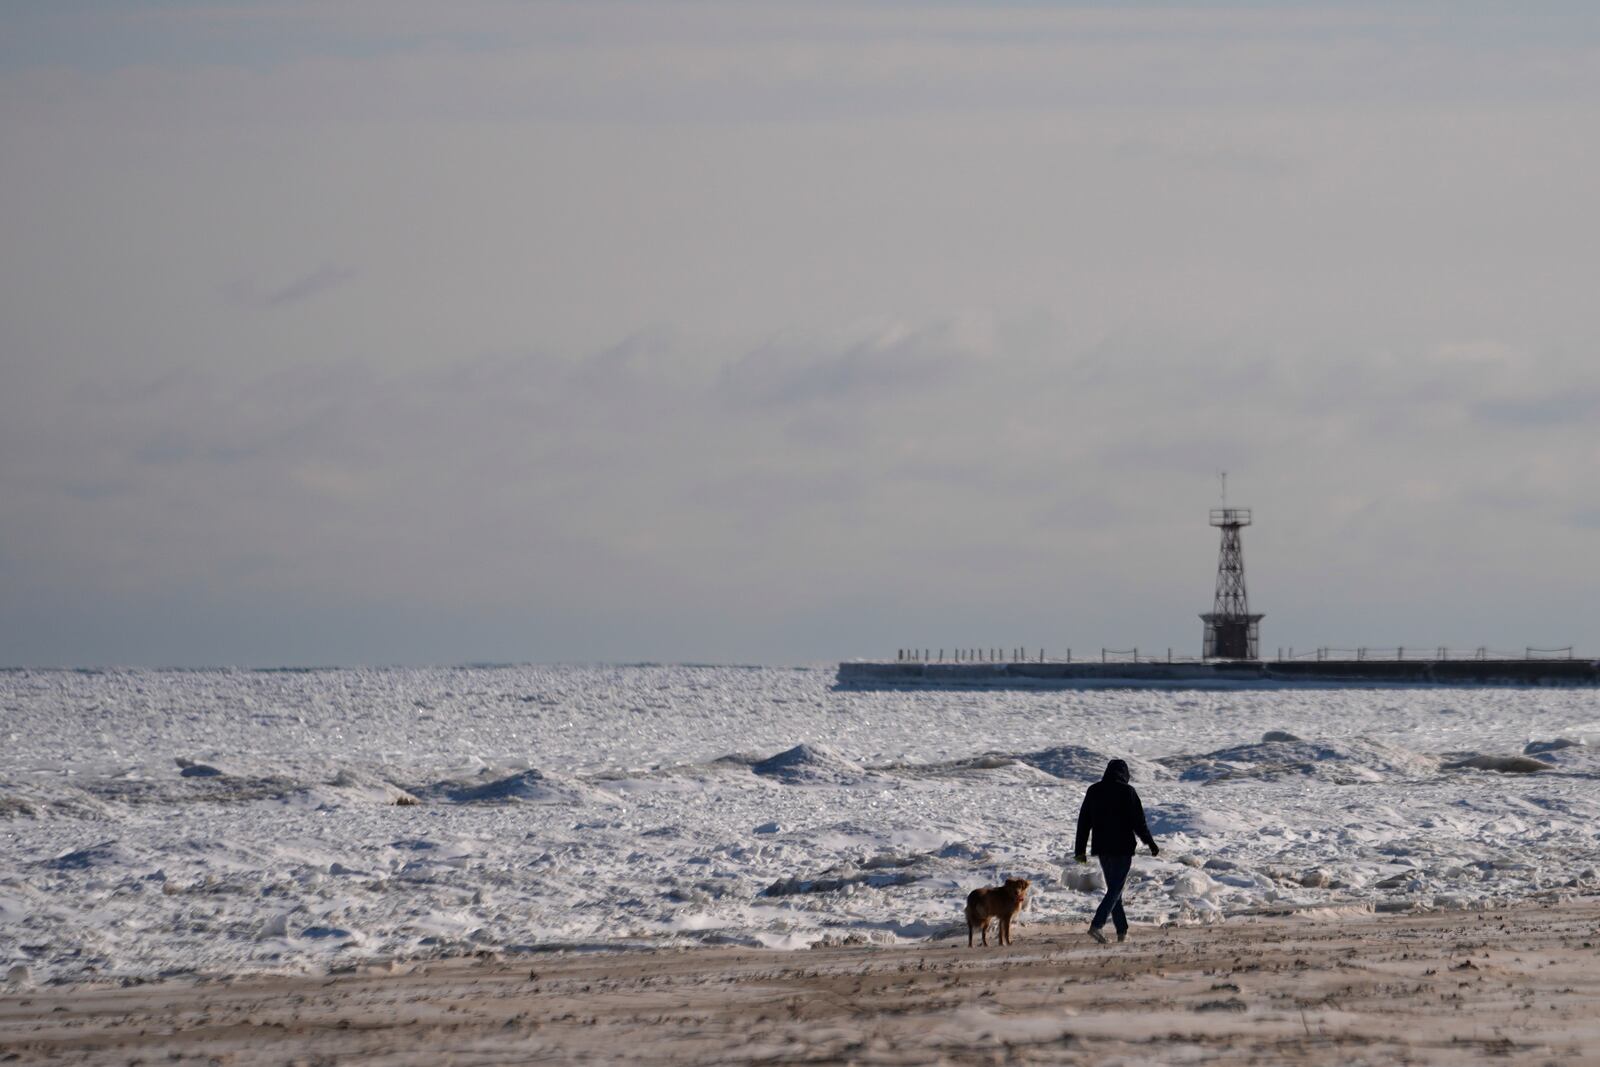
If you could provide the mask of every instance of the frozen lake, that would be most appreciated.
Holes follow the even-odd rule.
[[[14,982],[191,972],[296,971],[361,959],[566,945],[703,942],[800,947],[819,940],[922,938],[956,925],[967,890],[1016,874],[1035,880],[1034,917],[1084,922],[1097,897],[1068,857],[1081,792],[1112,756],[1129,758],[1163,855],[1138,859],[1126,902],[1134,921],[1210,922],[1255,907],[1351,901],[1388,907],[1457,907],[1595,888],[1600,857],[1600,695],[1593,689],[1448,689],[1235,691],[835,692],[833,669],[644,666],[271,671],[0,671],[0,710],[8,743],[0,760],[0,959]],[[1527,752],[1550,769],[1519,773],[1450,764]]]

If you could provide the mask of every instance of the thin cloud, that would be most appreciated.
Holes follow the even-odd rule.
[[[263,308],[279,308],[298,303],[329,292],[354,280],[358,273],[350,268],[326,266],[296,278],[283,285],[267,290],[252,301]]]

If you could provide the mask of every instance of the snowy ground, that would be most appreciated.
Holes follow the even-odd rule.
[[[1128,757],[1164,854],[1137,861],[1127,907],[1134,920],[1212,921],[1254,907],[1351,902],[1382,907],[1461,907],[1595,886],[1600,859],[1600,693],[1591,689],[835,692],[831,669],[521,667],[517,668],[287,672],[0,672],[0,834],[0,969],[15,983],[108,976],[312,969],[373,956],[411,957],[519,947],[683,941],[798,947],[818,941],[921,939],[957,924],[966,890],[1016,874],[1035,880],[1034,920],[1083,921],[1094,901],[1092,872],[1068,860],[1080,793],[1111,755]],[[1521,760],[1452,767],[1474,756],[1521,756],[1526,750],[1549,769]]]

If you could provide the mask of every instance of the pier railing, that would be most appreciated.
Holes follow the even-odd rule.
[[[1052,652],[1046,649],[1015,646],[1009,648],[995,647],[967,648],[909,648],[897,650],[896,662],[953,663],[1179,663],[1204,663],[1202,658],[1177,653],[1171,648],[1154,650],[1138,648],[1119,649],[1103,648],[1082,650],[1069,648],[1062,652]]]
[[[1576,659],[1573,645],[1560,648],[1541,648],[1527,647],[1513,651],[1496,650],[1483,646],[1472,649],[1422,646],[1372,647],[1363,646],[1352,648],[1323,647],[1311,650],[1278,648],[1276,661],[1427,661],[1432,662],[1455,661],[1568,660]]]
[[[1174,653],[1174,649],[1108,648],[1077,650],[1068,647],[1063,654],[1040,648],[991,646],[950,648],[904,648],[897,650],[896,662],[951,663],[1205,663],[1204,658]],[[1309,650],[1279,647],[1275,657],[1275,662],[1378,661],[1461,661],[1572,660],[1576,658],[1573,645],[1559,648],[1537,648],[1528,646],[1516,651],[1493,650],[1485,646],[1472,649],[1453,649],[1441,646],[1406,646],[1384,647],[1359,646],[1349,648],[1321,647]]]

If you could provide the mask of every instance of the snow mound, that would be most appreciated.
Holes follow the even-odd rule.
[[[931,853],[907,854],[889,852],[833,866],[813,876],[793,875],[777,879],[760,892],[763,897],[777,897],[827,893],[858,888],[889,889],[911,885],[940,873],[947,873],[954,868],[942,858]]]
[[[97,799],[119,805],[161,807],[198,801],[216,804],[242,804],[264,800],[281,801],[304,790],[304,782],[290,777],[242,775],[224,771],[210,772],[217,769],[207,764],[194,764],[210,770],[199,774],[190,774],[185,767],[176,778],[102,778],[84,779],[81,788]]]
[[[79,789],[54,783],[37,783],[32,785],[0,783],[0,819],[49,819],[53,817],[104,819],[111,817],[111,811],[106,805]]]
[[[1304,740],[1296,735],[1287,731],[1279,730],[1272,730],[1264,733],[1261,739],[1263,743],[1280,742],[1298,742]]]
[[[1525,755],[1507,755],[1475,754],[1443,764],[1446,769],[1474,769],[1510,773],[1533,773],[1554,769],[1553,764]]]
[[[977,756],[928,764],[896,764],[874,769],[914,778],[945,779],[964,779],[977,783],[1040,786],[1057,786],[1061,784],[1058,778],[1014,756],[1000,753],[989,753]]]
[[[619,799],[612,794],[574,779],[530,768],[507,776],[496,777],[486,769],[476,781],[446,781],[416,792],[424,796],[441,798],[457,804],[500,803],[520,802],[542,804],[577,805],[588,803],[614,803]]]
[[[866,769],[829,746],[804,743],[751,765],[752,773],[793,784],[806,783],[835,783],[844,784],[858,781],[866,775]]]
[[[1129,765],[1132,782],[1136,787],[1140,782],[1170,778],[1168,771],[1158,763],[1132,756],[1115,757],[1092,749],[1073,745],[1060,745],[1012,757],[1020,762],[1036,768],[1056,778],[1082,782],[1098,781],[1102,778],[1109,761],[1114,758],[1122,758]]]
[[[1199,755],[1177,755],[1159,760],[1183,781],[1208,783],[1242,779],[1271,779],[1295,774],[1341,784],[1384,781],[1393,778],[1421,777],[1436,774],[1441,763],[1438,758],[1365,737],[1319,741],[1268,741],[1231,747]]]
[[[1212,805],[1202,805],[1176,800],[1164,800],[1158,804],[1146,807],[1147,823],[1159,845],[1168,837],[1180,835],[1202,838],[1251,834],[1260,823],[1259,816],[1244,811],[1223,809]]]
[[[380,777],[348,768],[342,768],[317,792],[330,793],[339,798],[375,804],[405,806],[417,804],[419,799],[407,791]]]
[[[57,871],[81,871],[95,869],[133,866],[136,858],[116,840],[108,840],[89,847],[70,851],[41,862],[40,866]]]

